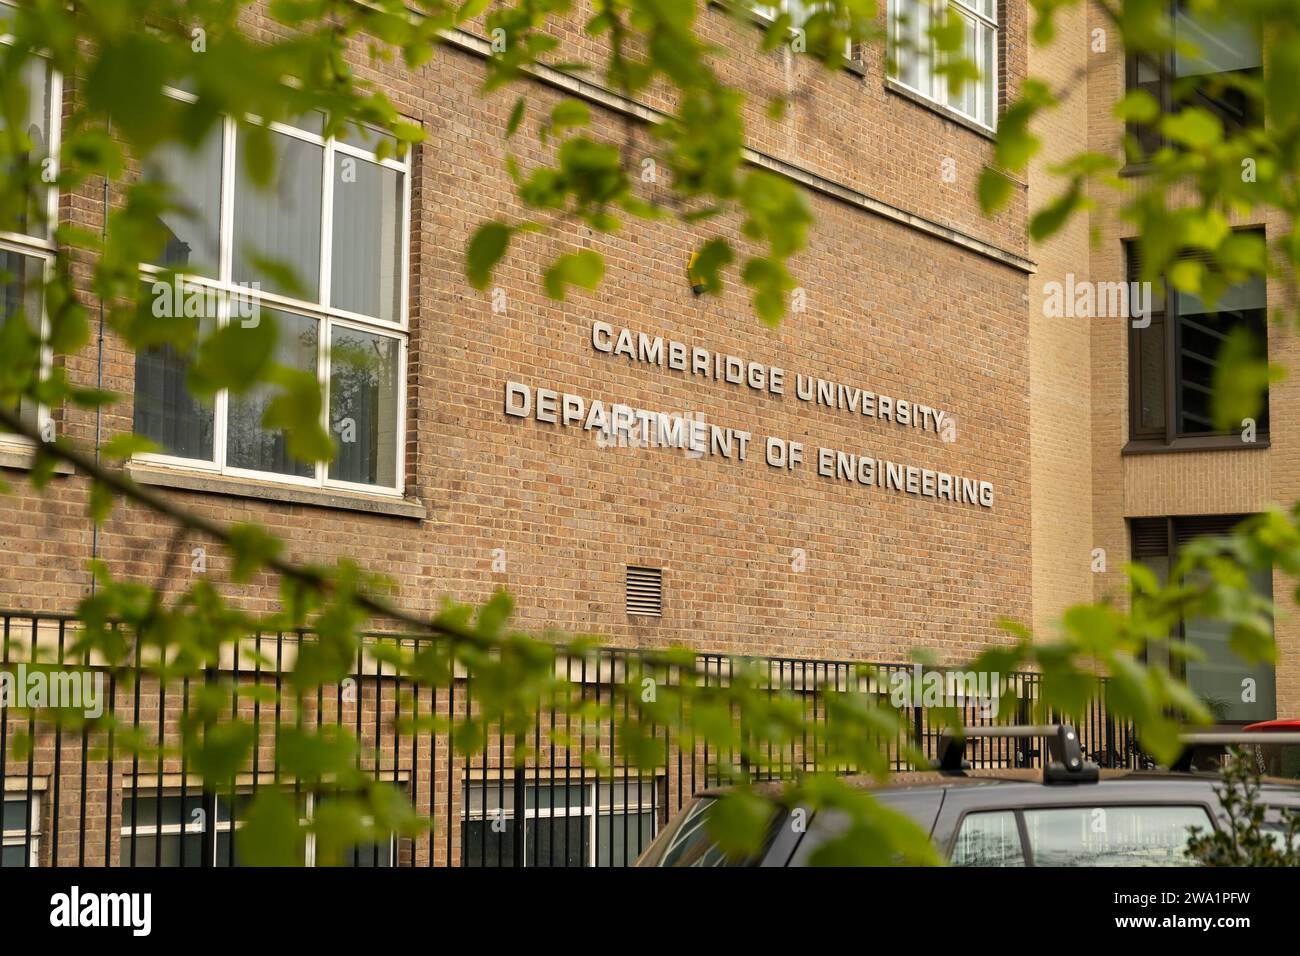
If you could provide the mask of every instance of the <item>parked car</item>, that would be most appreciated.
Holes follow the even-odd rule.
[[[1068,727],[1055,728],[1064,747],[1055,747],[1045,769],[969,770],[949,751],[933,771],[895,773],[883,785],[870,778],[848,778],[855,785],[870,789],[880,802],[910,817],[925,829],[946,859],[954,866],[1168,866],[1195,865],[1185,852],[1190,828],[1221,828],[1226,822],[1217,774],[1151,770],[1100,770],[1078,757],[1077,739]],[[808,866],[816,850],[848,829],[848,815],[836,810],[811,814],[807,808],[778,805],[762,849],[749,859],[727,859],[708,832],[708,818],[723,790],[703,791],[661,832],[638,861],[638,866]],[[1269,808],[1265,825],[1281,835],[1283,809],[1300,810],[1300,783],[1266,778],[1261,787],[1261,802]],[[1047,728],[1011,728],[1010,736],[1028,736]],[[1300,733],[1287,738],[1287,743],[1300,742]]]

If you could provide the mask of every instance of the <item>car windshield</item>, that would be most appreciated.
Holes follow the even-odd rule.
[[[769,828],[769,834],[763,845],[755,855],[750,857],[730,857],[724,853],[710,832],[709,820],[718,802],[713,796],[695,799],[656,839],[639,861],[638,866],[661,867],[719,867],[756,865],[770,844],[776,828]]]

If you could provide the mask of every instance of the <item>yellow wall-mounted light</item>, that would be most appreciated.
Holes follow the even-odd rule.
[[[707,285],[703,277],[698,274],[696,267],[699,257],[699,252],[693,252],[690,256],[687,267],[687,273],[691,283],[692,292],[697,295],[703,294],[707,287]]]

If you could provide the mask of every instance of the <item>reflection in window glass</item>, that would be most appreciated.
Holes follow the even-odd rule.
[[[241,395],[231,394],[229,398],[227,436],[227,462],[231,467],[304,477],[314,474],[314,465],[291,457],[288,452],[286,435],[282,430],[265,428],[262,423],[266,410],[279,392],[278,388],[262,383]],[[318,354],[318,324],[316,320],[295,314],[262,308],[261,321],[275,321],[278,327],[274,361],[281,366],[316,374]]]
[[[214,451],[214,408],[192,396],[187,386],[187,377],[192,357],[180,355],[170,344],[138,350],[136,354],[136,380],[134,400],[134,432],[157,443],[162,453],[178,457],[208,461],[212,460]],[[202,319],[202,334],[209,332],[215,323],[210,319]]]
[[[2,825],[0,825],[0,867],[23,867],[36,865],[39,854],[40,804],[38,795],[24,796],[11,795],[3,799]]]
[[[1218,367],[1220,352],[1229,334],[1240,327],[1250,334],[1258,359],[1267,356],[1267,315],[1265,281],[1260,277],[1231,288],[1211,306],[1198,297],[1188,293],[1174,292],[1172,297],[1177,307],[1178,363],[1178,434],[1214,433],[1212,399],[1215,373]],[[1268,433],[1267,399],[1257,418],[1257,432]]]
[[[612,788],[608,784],[526,785],[524,813],[524,866],[620,866],[633,863],[655,837],[654,796],[658,783],[630,777],[626,784],[617,780]],[[462,813],[462,866],[513,866],[517,818],[512,781],[468,781],[463,788]]]
[[[36,379],[40,373],[40,333],[42,310],[42,293],[44,260],[10,251],[0,249],[0,324],[15,321],[25,322],[29,331],[28,343],[30,347],[32,363],[31,376]],[[38,405],[27,397],[18,401],[19,414],[25,425],[34,429],[39,426]]]
[[[1189,659],[1186,664],[1186,678],[1188,685],[1204,702],[1217,721],[1249,721],[1273,718],[1277,712],[1275,671],[1266,661],[1249,664],[1230,647],[1232,624],[1223,621],[1204,618],[1190,618],[1184,622],[1183,635],[1188,645],[1197,649],[1202,659]],[[1251,589],[1257,594],[1272,600],[1272,570],[1266,569],[1248,574]],[[1252,687],[1253,695],[1243,695],[1243,687]]]
[[[167,145],[155,151],[145,165],[146,179],[169,184],[174,203],[181,208],[164,211],[159,217],[167,239],[157,264],[183,273],[216,276],[219,268],[219,240],[222,161],[223,157],[221,124],[219,122],[205,140],[192,150],[176,144]]]
[[[396,484],[399,383],[399,344],[396,338],[368,333],[337,325],[332,330],[330,366],[330,427],[336,443],[336,456],[330,467],[330,477],[339,480],[392,487]]]
[[[1210,817],[1203,807],[1160,807],[1106,806],[1027,810],[1023,813],[1035,866],[1194,866],[1197,862],[1187,855],[1186,849],[1191,827],[1198,827],[1203,831],[1213,829]]]
[[[269,133],[274,160],[274,176],[269,188],[258,188],[248,177],[248,132],[241,129],[237,137],[238,150],[234,208],[234,255],[233,282],[259,285],[261,291],[315,299],[319,297],[323,147],[274,131]],[[282,272],[287,269],[292,275],[293,283]]]
[[[21,64],[21,86],[28,96],[22,126],[27,143],[26,151],[17,156],[6,150],[6,156],[13,156],[15,161],[38,167],[50,153],[51,75],[48,61],[41,57],[31,55]],[[47,238],[51,227],[42,214],[46,210],[27,207],[17,213],[17,221],[0,222],[0,229],[20,233],[39,238]],[[5,123],[0,118],[0,132],[5,130]]]
[[[970,867],[1014,867],[1025,866],[1017,821],[1014,813],[1008,812],[972,813],[963,820],[952,851],[951,865]]]
[[[402,176],[396,171],[340,152],[335,158],[331,285],[331,306],[391,321],[399,319],[401,244],[403,221]]]
[[[989,128],[996,126],[997,111],[998,59],[996,4],[988,0],[949,0],[935,4],[913,0],[891,0],[888,10],[890,49],[897,80],[929,100],[943,105]],[[935,63],[954,56],[972,64],[979,72],[978,78],[964,81],[956,93],[949,89],[949,76],[936,70]],[[957,21],[962,31],[961,48],[954,54],[942,54],[929,30],[951,18]]]

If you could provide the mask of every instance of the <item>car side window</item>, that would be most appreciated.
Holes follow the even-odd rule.
[[[951,856],[951,865],[961,867],[1023,867],[1025,862],[1016,815],[1009,811],[970,813],[963,820],[956,837]]]
[[[1023,814],[1032,858],[1036,866],[1194,866],[1198,863],[1186,853],[1190,831],[1194,826],[1204,832],[1214,829],[1207,809],[1197,806],[1111,806],[1057,808],[1025,810]]]

